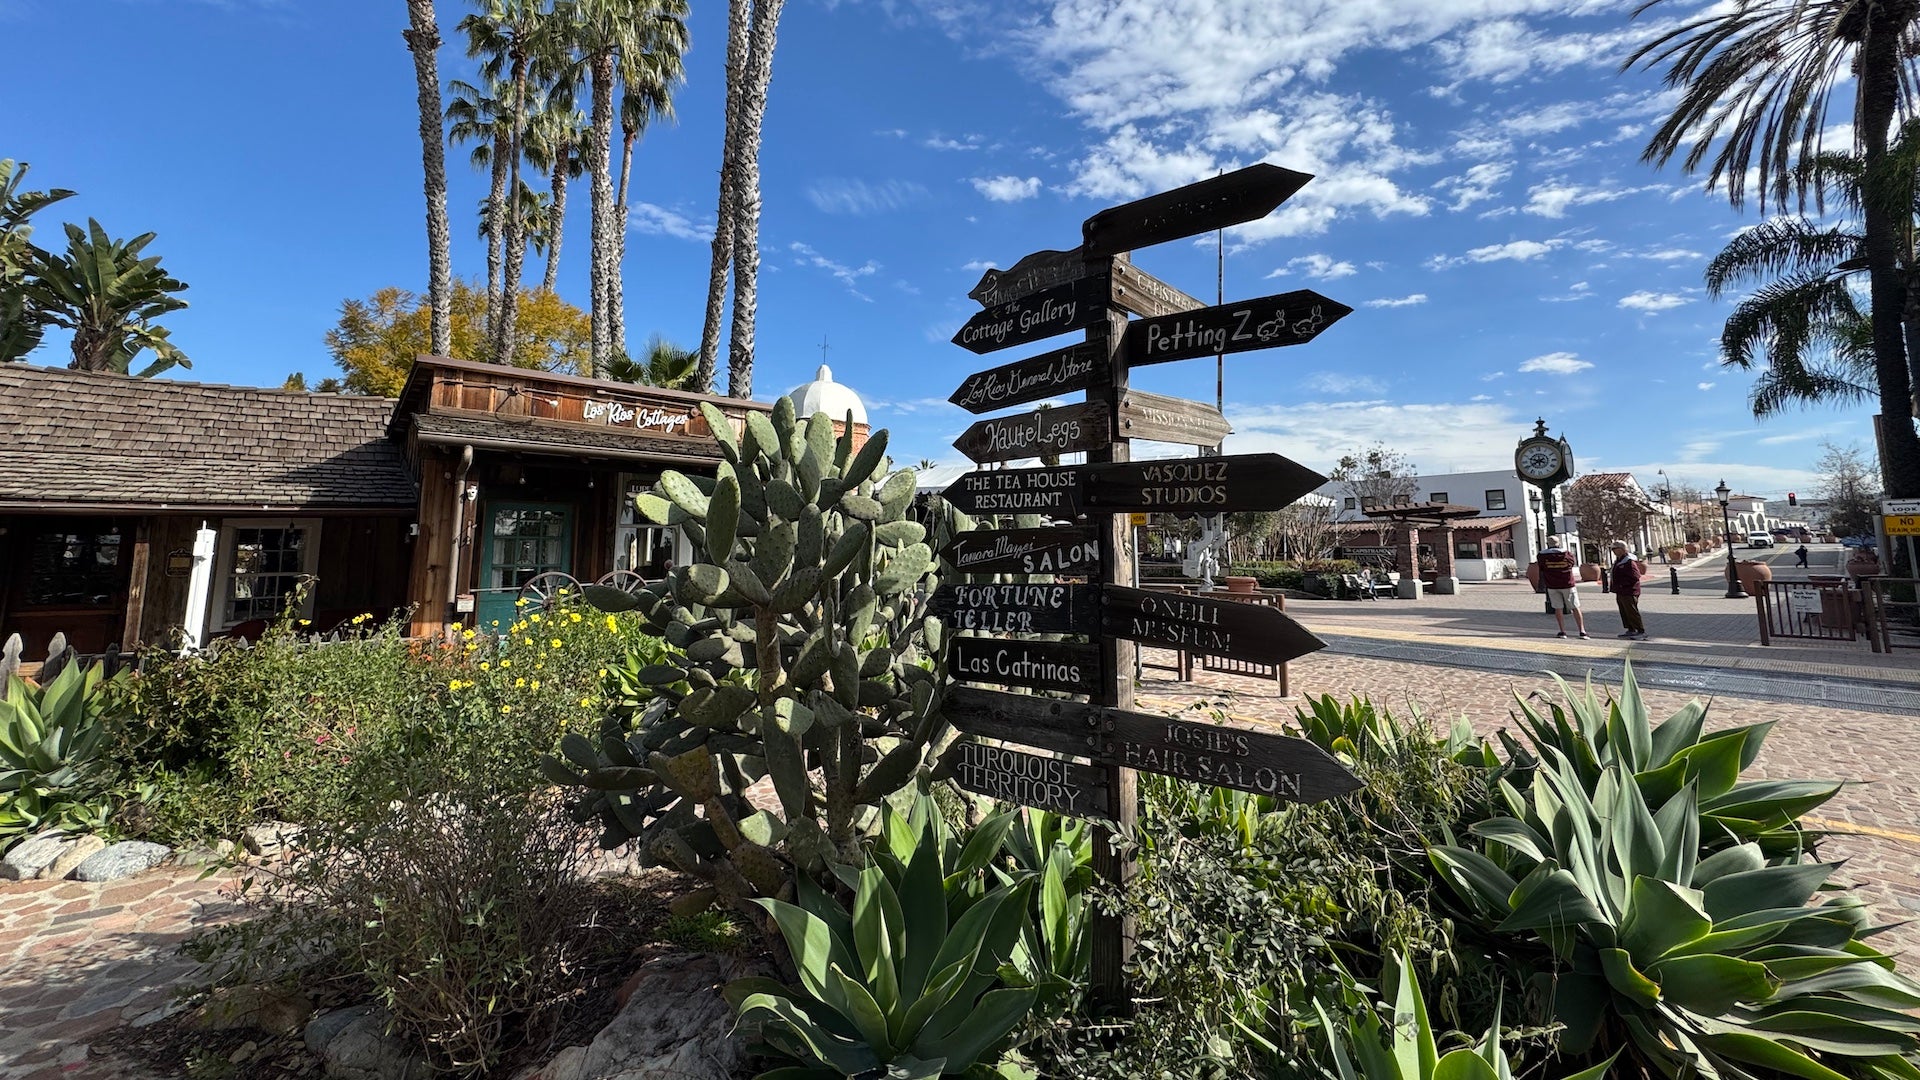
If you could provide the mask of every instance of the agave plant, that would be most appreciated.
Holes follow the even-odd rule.
[[[1480,845],[1430,848],[1431,860],[1472,921],[1490,929],[1500,951],[1531,977],[1561,1031],[1561,1052],[1582,1057],[1614,1048],[1650,1075],[1758,1080],[1774,1077],[1920,1077],[1920,1020],[1903,1011],[1920,1007],[1920,986],[1894,972],[1892,960],[1863,942],[1870,933],[1859,900],[1841,896],[1807,907],[1834,867],[1812,861],[1770,864],[1758,841],[1736,842],[1702,858],[1701,832],[1713,818],[1698,806],[1703,780],[1689,777],[1656,811],[1626,759],[1605,762],[1589,792],[1584,763],[1543,739],[1529,789],[1513,816],[1496,817],[1472,827]],[[1611,741],[1643,762],[1658,755],[1644,715],[1629,704],[1616,711]],[[1545,955],[1524,951],[1526,941],[1544,948]]]
[[[0,700],[0,847],[10,838],[49,825],[76,828],[96,828],[104,824],[104,797],[98,781],[104,744],[108,734],[108,685],[102,664],[87,668],[69,663],[44,687],[37,687],[16,676],[10,679],[5,697]]]
[[[922,794],[905,817],[888,808],[875,851],[862,869],[842,868],[843,882],[853,893],[850,908],[805,877],[798,881],[798,905],[771,898],[758,899],[778,926],[800,977],[797,988],[764,978],[737,980],[725,991],[741,1022],[766,1047],[799,1063],[761,1075],[782,1080],[868,1075],[911,1078],[996,1075],[995,1062],[1042,996],[1032,953],[1021,946],[1032,939],[1031,907],[1037,876],[1023,873],[988,887],[986,871],[1015,820],[1014,812],[992,816],[962,841],[945,828],[931,799]]]
[[[1456,1048],[1440,1054],[1414,966],[1401,954],[1389,974],[1398,971],[1398,986],[1388,1027],[1371,1008],[1358,1008],[1347,1024],[1345,1042],[1320,1001],[1313,1003],[1330,1046],[1340,1080],[1513,1080],[1512,1064],[1501,1047],[1502,1027],[1498,1004],[1488,1033],[1478,1048]],[[1611,1056],[1604,1062],[1568,1076],[1564,1080],[1602,1080],[1614,1063]]]

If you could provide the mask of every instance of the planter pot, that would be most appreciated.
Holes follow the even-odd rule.
[[[1877,556],[1861,551],[1857,551],[1854,555],[1847,560],[1846,571],[1849,577],[1857,578],[1878,575],[1881,571],[1880,564]]]
[[[1524,575],[1535,592],[1539,593],[1544,591],[1541,582],[1541,572],[1537,561],[1527,565]]]
[[[1250,576],[1228,576],[1224,579],[1227,592],[1252,594],[1257,591],[1258,579]]]
[[[1596,562],[1582,563],[1580,568],[1581,580],[1585,582],[1599,582],[1601,574],[1601,565]]]
[[[1743,589],[1749,596],[1757,596],[1766,591],[1766,584],[1771,581],[1771,567],[1768,563],[1752,560],[1742,560],[1736,563],[1736,575]]]
[[[1691,542],[1685,545],[1684,549],[1686,557],[1693,557],[1700,554],[1701,548],[1699,543]]]

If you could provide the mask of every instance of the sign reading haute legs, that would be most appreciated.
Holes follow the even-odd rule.
[[[1085,223],[1079,249],[1032,253],[1004,272],[990,271],[970,295],[984,306],[953,338],[977,354],[1084,328],[1087,340],[968,376],[950,400],[980,414],[1080,390],[1087,402],[977,421],[955,444],[978,464],[1085,451],[1087,465],[968,472],[942,494],[958,509],[976,515],[1029,514],[1073,523],[1053,528],[973,531],[956,539],[940,552],[960,574],[1042,575],[1042,581],[947,584],[933,597],[933,609],[957,634],[948,652],[948,675],[959,682],[1085,696],[1084,702],[955,685],[946,693],[946,717],[967,735],[943,766],[965,790],[1009,802],[1130,825],[1137,815],[1136,769],[1296,801],[1319,801],[1351,791],[1358,783],[1338,762],[1309,742],[1264,731],[1133,712],[1134,641],[1233,658],[1281,664],[1325,645],[1278,609],[1132,589],[1131,513],[1208,514],[1281,509],[1323,484],[1326,478],[1275,453],[1130,462],[1130,438],[1212,447],[1231,431],[1218,409],[1129,389],[1131,366],[1306,344],[1352,310],[1310,290],[1209,307],[1130,265],[1129,249],[1188,237],[1266,216],[1311,178],[1269,165],[1256,166],[1097,213]],[[1127,1006],[1123,970],[1133,940],[1125,917],[1095,916],[1091,944],[1094,989],[1112,1007]],[[1123,886],[1136,870],[1096,829],[1094,868],[1109,883]],[[1064,756],[1050,757],[977,740],[1020,744]],[[1073,635],[1083,642],[1038,639],[1029,635]]]

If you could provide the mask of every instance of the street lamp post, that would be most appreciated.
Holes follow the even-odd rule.
[[[1725,598],[1732,599],[1745,599],[1738,580],[1730,520],[1728,515],[1731,490],[1723,479],[1715,489],[1723,514],[1723,537],[1727,545],[1727,570],[1728,588]]]
[[[1673,505],[1673,495],[1670,477],[1666,475],[1663,468],[1656,471],[1662,479],[1663,483],[1661,494],[1669,521],[1669,529],[1663,549],[1663,559],[1666,559],[1665,552],[1680,543]]]
[[[1538,553],[1544,547],[1544,540],[1545,534],[1544,521],[1541,517],[1542,499],[1538,488],[1529,491],[1528,501],[1535,524],[1535,552],[1537,561]]]

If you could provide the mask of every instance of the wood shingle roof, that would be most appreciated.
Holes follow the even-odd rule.
[[[416,505],[416,488],[399,446],[384,435],[395,402],[390,399],[148,379],[15,364],[0,364],[0,506],[208,509],[401,508]]]

